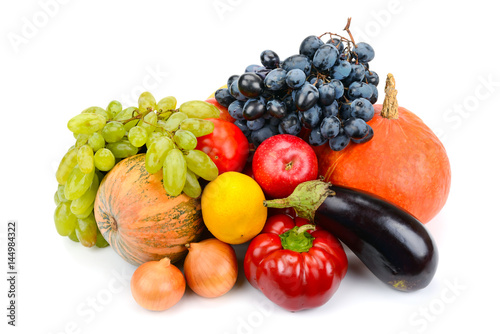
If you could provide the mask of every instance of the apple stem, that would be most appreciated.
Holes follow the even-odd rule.
[[[293,162],[291,161],[287,163],[285,167],[285,170],[288,171],[292,168],[293,164]]]
[[[314,180],[308,181],[302,183],[297,186],[291,195],[286,198],[270,200],[266,200],[262,203],[265,207],[274,208],[284,208],[293,207],[299,217],[301,217],[313,221],[316,210],[317,210],[327,197],[335,195],[334,191],[330,189],[331,183],[320,180]]]

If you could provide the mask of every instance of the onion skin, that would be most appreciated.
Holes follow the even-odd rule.
[[[221,296],[228,292],[236,283],[238,271],[237,259],[234,249],[229,245],[215,238],[210,238],[197,243],[191,243],[186,246],[189,251],[185,259],[184,266],[184,272],[188,286],[197,294],[203,297],[209,298],[213,298]]]
[[[181,271],[178,268],[171,264],[169,258],[165,258],[159,261],[150,261],[143,264],[136,269],[131,279],[131,288],[132,296],[139,305],[149,310],[156,311],[162,311],[171,307],[180,301],[185,291],[186,283]]]

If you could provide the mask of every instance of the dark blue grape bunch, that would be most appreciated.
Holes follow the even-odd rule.
[[[283,60],[272,50],[265,50],[260,55],[261,65],[249,65],[243,74],[229,76],[226,87],[215,92],[215,97],[219,104],[228,108],[230,115],[236,119],[235,123],[256,148],[266,139],[277,134],[289,134],[299,136],[309,136],[308,140],[311,145],[322,145],[328,143],[331,149],[337,151],[341,150],[351,143],[359,144],[368,142],[375,134],[368,123],[374,115],[373,104],[377,103],[379,77],[375,71],[369,69],[369,62],[374,59],[375,53],[370,45],[363,42],[355,43],[349,28],[350,18],[344,30],[348,33],[349,38],[331,33],[306,37],[299,46],[299,53],[288,57]]]

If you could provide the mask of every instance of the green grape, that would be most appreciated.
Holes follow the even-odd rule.
[[[202,190],[197,178],[197,177],[193,172],[188,169],[187,168],[186,181],[186,182],[184,186],[183,191],[186,195],[192,198],[198,198],[201,194]]]
[[[176,107],[177,102],[176,98],[172,96],[167,96],[169,97],[162,98],[157,104],[157,108],[158,112],[165,112],[170,110],[174,110]],[[166,114],[161,114],[164,115]]]
[[[60,185],[64,185],[73,169],[77,164],[77,160],[78,148],[74,147],[67,152],[62,159],[60,163],[56,172],[56,180]]]
[[[92,183],[94,176],[94,172],[95,168],[92,168],[92,172],[88,173],[83,173],[77,164],[73,169],[65,185],[64,192],[64,196],[69,200],[74,200],[80,197],[88,190]]]
[[[157,120],[157,116],[155,112],[150,112],[146,115],[145,115],[143,119],[139,122],[139,126],[140,126],[146,129],[148,133],[149,134],[155,131],[156,130]]]
[[[126,139],[123,139],[119,141],[114,143],[110,143],[106,145],[106,149],[107,147],[113,154],[116,158],[124,158],[129,157],[134,155],[138,153],[138,148],[134,146]]]
[[[90,136],[91,135],[85,134],[78,134],[76,139],[75,147],[80,147],[86,144],[87,143]]]
[[[145,160],[145,168],[150,174],[154,174],[159,171],[162,167],[163,163],[168,152],[174,148],[174,144],[172,140],[166,136],[162,136],[157,139],[151,144],[146,153]]]
[[[214,128],[214,123],[211,121],[203,119],[195,118],[190,118],[183,120],[180,124],[180,129],[185,130],[187,130],[194,134],[197,137],[199,137],[207,135],[213,132]]]
[[[81,146],[78,150],[77,159],[77,163],[81,171],[86,174],[91,173],[94,169],[94,154],[93,149],[88,144]]]
[[[100,107],[94,106],[88,108],[81,112],[84,113],[88,113],[99,114],[103,116],[106,120],[110,120],[112,117],[111,113],[108,111]]]
[[[68,129],[74,133],[81,134],[86,134],[90,135],[97,131],[101,130],[105,126],[106,122],[106,118],[99,114],[89,113],[83,113],[76,116],[69,120],[67,125]]]
[[[187,164],[188,168],[196,174],[206,180],[211,181],[215,179],[218,175],[218,169],[214,162],[213,162],[209,156],[202,151],[198,150],[190,150],[185,157]]]
[[[70,208],[71,202],[66,202],[64,203],[60,203],[56,208],[54,214],[54,220],[57,232],[62,236],[69,236],[75,229],[77,223],[77,219],[75,215],[71,212]]]
[[[115,156],[111,150],[107,148],[101,148],[95,153],[94,158],[94,163],[96,168],[101,171],[108,171],[112,169],[114,167],[115,163]]]
[[[171,132],[176,130],[179,128],[179,124],[184,120],[188,118],[188,116],[184,113],[180,112],[176,112],[171,115],[166,121],[164,125],[164,127],[166,130]]]
[[[54,194],[54,202],[57,207],[61,202],[59,198],[58,192],[57,190]]]
[[[129,140],[132,145],[136,147],[140,147],[144,145],[147,141],[148,137],[148,134],[145,128],[137,126],[135,126],[129,130],[128,137]]]
[[[113,143],[118,141],[123,138],[126,132],[124,125],[120,122],[115,121],[111,121],[106,124],[102,130],[101,134],[104,139],[107,143]]]
[[[220,112],[218,108],[211,104],[207,102],[198,100],[194,100],[190,101],[184,103],[179,106],[179,111],[185,113],[190,118],[203,118],[201,119],[210,118],[220,118]]]
[[[108,105],[106,109],[107,112],[110,113],[112,118],[122,111],[122,105],[119,101],[113,100]]]
[[[164,136],[164,134],[160,132],[152,132],[148,137],[146,144],[147,149],[149,149],[153,142],[157,140],[159,138]]]
[[[109,244],[105,239],[101,233],[99,229],[97,229],[96,246],[99,248],[104,248],[108,246],[109,246]]]
[[[105,141],[101,133],[97,132],[95,132],[90,136],[88,140],[88,144],[93,150],[95,152],[101,148],[105,147]]]
[[[93,205],[92,205],[88,207],[83,213],[75,215],[78,219],[82,219],[86,218],[91,214],[93,214]]]
[[[91,185],[87,191],[80,197],[76,199],[71,202],[71,212],[76,215],[81,215],[88,211],[88,208],[92,206],[94,202],[100,182],[97,174],[95,174]]]
[[[176,131],[173,138],[176,145],[180,148],[184,150],[192,150],[196,148],[197,144],[197,140],[194,134],[193,134],[189,131],[180,129]]]
[[[74,229],[73,232],[69,235],[68,236],[69,239],[75,242],[79,242],[78,238],[76,234],[76,232]]]
[[[69,200],[65,197],[64,192],[65,185],[58,185],[57,195],[58,195],[59,202],[68,202]]]
[[[81,244],[86,247],[92,247],[96,244],[97,232],[97,226],[96,221],[94,215],[90,215],[86,218],[82,219],[78,219],[75,229],[76,235]]]
[[[163,185],[168,195],[173,196],[178,196],[182,191],[184,187],[186,180],[187,168],[186,161],[182,152],[178,149],[174,148],[168,152],[164,160],[163,167]]]
[[[143,113],[156,110],[156,101],[153,95],[149,92],[143,92],[139,97],[138,101],[138,105],[140,113],[143,114]]]
[[[130,119],[137,115],[138,115],[138,109],[135,107],[130,107],[125,109],[120,112],[115,116],[113,118],[114,121],[118,121],[122,122]],[[134,119],[124,124],[126,131],[128,131],[133,127],[137,125],[139,121],[138,119]]]

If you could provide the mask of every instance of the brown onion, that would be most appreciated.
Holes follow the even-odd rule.
[[[131,289],[132,295],[136,302],[143,307],[149,310],[158,311],[166,310],[176,304],[184,295],[186,283],[183,274],[178,268],[171,264],[169,258],[164,258],[159,261],[153,261],[147,262],[138,267],[131,278]]]
[[[234,249],[229,245],[215,238],[210,238],[197,243],[191,243],[186,246],[189,251],[185,259],[184,266],[184,271],[188,286],[197,294],[204,297],[211,298],[220,296],[228,292],[233,287],[236,282],[238,271],[237,259]]]

